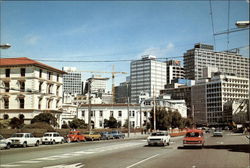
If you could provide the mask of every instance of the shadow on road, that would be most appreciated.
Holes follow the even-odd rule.
[[[206,145],[203,147],[202,148],[202,149],[222,149],[227,150],[233,152],[241,152],[250,153],[250,144],[242,144],[236,145],[238,144],[232,145],[227,145],[222,144],[218,145]],[[182,147],[184,146],[179,146],[178,149],[190,149],[194,150],[197,149],[201,149],[201,148],[201,147],[192,146]]]
[[[202,148],[207,149],[223,149],[233,152],[241,152],[250,153],[250,144],[245,144],[225,145],[221,144],[219,145],[206,145]]]

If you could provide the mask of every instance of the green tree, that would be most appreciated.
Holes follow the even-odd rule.
[[[23,127],[24,125],[23,121],[20,119],[16,117],[15,117],[11,119],[9,123],[9,126],[13,129],[19,129]]]
[[[87,128],[87,124],[85,124],[85,121],[81,119],[75,118],[73,120],[69,122],[69,126],[70,128],[75,129]]]
[[[48,123],[49,124],[53,126],[57,126],[58,124],[57,125],[57,120],[55,116],[54,116],[50,113],[40,113],[40,114],[34,117],[31,121],[31,123],[42,122]]]
[[[109,120],[105,119],[104,120],[104,127],[115,128],[116,128],[120,127],[121,123],[120,125],[118,121],[117,123],[117,121],[114,117],[110,117]]]

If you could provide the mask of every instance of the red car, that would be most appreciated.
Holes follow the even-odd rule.
[[[197,129],[194,129],[187,131],[185,136],[183,140],[183,146],[198,146],[203,147],[205,142],[205,140],[204,135],[202,130]]]
[[[82,141],[86,141],[86,139],[84,135],[79,132],[81,131],[70,131],[68,135],[67,136],[67,142],[73,142],[77,141],[78,142]]]

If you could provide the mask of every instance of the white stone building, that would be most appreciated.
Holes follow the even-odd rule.
[[[22,115],[25,123],[30,123],[30,120],[37,115],[42,112],[46,112],[51,113],[58,119],[58,123],[60,126],[61,118],[60,120],[62,111],[59,110],[62,104],[62,76],[65,72],[44,64],[25,57],[18,58],[0,58],[0,63],[0,118],[8,118],[19,117]]]
[[[118,123],[119,121],[121,122],[121,126],[123,126],[128,118],[128,105],[126,104],[91,104],[91,124],[92,122],[94,128],[104,128],[104,119],[109,119],[110,117],[111,116],[117,119]],[[140,127],[140,115],[142,112],[142,121],[143,121],[149,118],[149,112],[151,109],[151,107],[144,107],[141,112],[140,109],[140,105],[137,104],[135,105],[130,104],[129,107],[131,128],[136,128]],[[88,104],[84,104],[79,107],[78,112],[78,117],[79,119],[83,119],[87,124],[88,122],[88,110],[89,106]],[[145,110],[146,111],[146,115],[144,115]]]
[[[182,67],[179,60],[170,60],[166,62],[167,69],[166,73],[166,77],[167,81],[166,82],[167,84],[171,84],[173,79],[184,79],[184,70],[183,65]]]

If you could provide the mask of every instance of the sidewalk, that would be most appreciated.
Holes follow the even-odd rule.
[[[145,139],[150,135],[148,134],[141,134],[141,132],[135,132],[137,133],[132,132],[132,134],[131,132],[128,138],[128,133],[125,133],[125,139]]]

